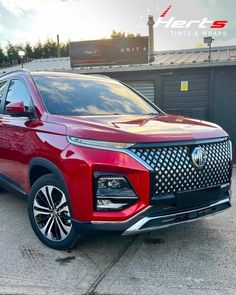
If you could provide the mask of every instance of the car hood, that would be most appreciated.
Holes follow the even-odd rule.
[[[67,129],[67,135],[77,137],[96,140],[137,143],[154,142],[183,141],[216,138],[228,136],[224,130],[215,124],[204,121],[187,118],[182,116],[166,115],[147,115],[143,116],[131,115],[94,116],[70,117],[50,115],[49,114],[48,121],[65,125]]]

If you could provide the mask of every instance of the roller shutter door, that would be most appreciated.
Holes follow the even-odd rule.
[[[167,76],[162,78],[162,93],[161,97],[162,105],[162,109],[166,112],[205,120],[209,119],[209,76],[207,70],[206,72],[192,73],[187,73],[175,74],[172,76]],[[181,81],[188,81],[188,91],[181,91]]]
[[[236,155],[236,127],[235,129],[236,123],[236,118],[235,120],[236,114],[236,68],[223,68],[215,70],[214,89],[214,94],[212,108],[212,121],[217,124],[224,128],[229,134],[233,143],[234,155]],[[234,157],[234,161],[236,162],[236,157]]]
[[[154,81],[126,81],[125,83],[138,91],[149,99],[153,102],[154,102],[154,92],[155,90]]]

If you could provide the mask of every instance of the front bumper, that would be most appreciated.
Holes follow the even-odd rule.
[[[79,222],[73,219],[73,224],[75,229],[81,234],[96,234],[100,233],[107,234],[120,234],[125,235],[136,234],[147,231],[151,231],[179,224],[198,220],[212,216],[222,212],[231,207],[231,197],[230,191],[222,193],[221,199],[207,204],[203,206],[199,206],[194,208],[188,208],[184,210],[177,210],[170,212],[172,213],[164,214],[160,211],[159,206],[150,206],[140,213],[134,217],[124,222],[97,222]]]
[[[209,141],[205,142],[176,143],[154,146],[143,147],[139,145],[136,151],[124,150],[117,151],[97,149],[81,146],[69,145],[64,153],[68,155],[65,176],[71,201],[72,213],[75,226],[79,232],[106,232],[133,233],[133,227],[136,223],[134,232],[166,226],[214,214],[230,207],[230,196],[228,192],[230,188],[230,165],[231,159],[230,146],[225,144],[225,139],[217,139],[210,145]],[[128,207],[118,211],[96,211],[94,177],[95,173],[117,174],[127,177],[138,198],[137,202]],[[209,158],[203,169],[194,168],[191,158],[192,148],[199,145],[207,145]],[[209,205],[211,210],[206,211]]]

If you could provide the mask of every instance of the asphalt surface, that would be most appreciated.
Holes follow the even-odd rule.
[[[28,219],[25,200],[8,193],[0,193],[0,294],[51,294],[117,294],[168,294],[181,295],[190,294],[197,295],[236,294],[236,174],[233,185],[233,207],[224,213],[211,218],[132,237],[109,236],[97,237],[91,237],[81,242],[73,251],[56,251],[46,247],[38,241],[31,229]]]

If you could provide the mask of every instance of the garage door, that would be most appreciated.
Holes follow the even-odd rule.
[[[162,76],[162,92],[161,96],[162,108],[165,112],[187,116],[200,119],[209,119],[209,82],[208,71],[204,72],[176,73],[169,76]],[[188,85],[186,89],[182,89],[181,85],[185,86],[184,83]]]
[[[226,130],[229,134],[233,143],[234,149],[234,154],[236,155],[236,118],[235,120],[236,114],[236,69],[219,69],[215,71],[214,91],[212,117],[213,122],[217,123]],[[236,162],[236,157],[234,158]]]
[[[154,81],[125,81],[125,83],[135,89],[139,92],[145,96],[153,102],[154,102],[154,93],[155,89],[154,85]]]

